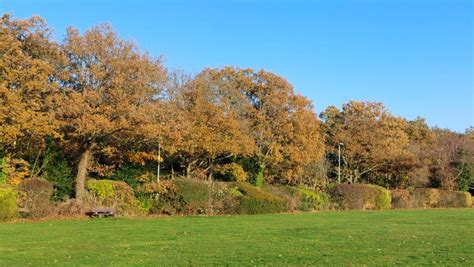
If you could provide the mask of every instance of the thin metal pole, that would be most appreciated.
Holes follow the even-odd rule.
[[[160,182],[160,168],[161,156],[161,152],[160,143],[158,143],[158,157],[157,172],[157,181]]]
[[[340,185],[341,181],[341,153],[340,146],[341,146],[339,142],[338,147],[338,182]]]

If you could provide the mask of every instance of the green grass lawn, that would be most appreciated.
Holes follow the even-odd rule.
[[[95,219],[91,220],[0,223],[0,265],[83,265],[87,264],[102,265],[375,265],[413,265],[432,264],[474,266],[474,209],[441,209],[437,210],[358,212],[333,212],[247,216],[209,217],[176,217],[153,219]]]

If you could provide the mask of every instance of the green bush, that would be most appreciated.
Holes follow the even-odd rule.
[[[271,194],[249,184],[243,183],[237,183],[237,187],[240,192],[244,195],[240,197],[240,203],[238,209],[240,214],[254,214],[275,213],[282,212],[287,210],[287,205],[284,199],[280,197]]]
[[[73,188],[74,180],[72,168],[69,164],[67,160],[60,153],[48,152],[45,157],[45,159],[42,168],[42,177],[47,180],[53,183],[54,189],[52,199],[55,201],[63,201],[68,199],[73,196],[74,190]]]
[[[3,221],[11,219],[15,217],[16,217],[18,211],[17,208],[17,194],[15,190],[13,188],[5,186],[0,186],[0,221]]]
[[[129,164],[115,170],[112,175],[108,179],[116,181],[121,181],[125,182],[129,185],[135,190],[142,184],[149,182],[156,179],[156,174],[152,173],[149,166],[140,166]]]
[[[51,200],[54,190],[52,183],[44,179],[40,178],[30,178],[24,180],[19,184],[18,189],[20,193],[20,206],[25,210],[27,215],[37,218],[44,217],[51,215],[53,209],[53,205]]]
[[[298,190],[300,197],[300,211],[304,211],[323,210],[328,208],[329,204],[329,196],[326,194],[322,192],[317,192],[311,189],[303,187],[299,187]]]
[[[140,210],[132,189],[127,183],[119,181],[105,180],[96,180],[92,179],[87,182],[87,188],[92,198],[89,200],[91,205],[99,205],[103,206],[114,207],[119,215],[134,215],[140,213]]]
[[[185,179],[176,179],[174,182],[178,191],[179,195],[181,196],[185,203],[186,210],[186,214],[206,214],[210,208],[211,202],[211,188],[208,183],[201,180]]]
[[[391,198],[390,191],[382,187],[374,185],[366,184],[339,184],[332,190],[331,194],[332,200],[337,204],[338,208],[344,209],[355,210],[377,210],[390,209],[391,205]]]
[[[7,176],[6,171],[5,172],[7,162],[6,161],[6,157],[2,156],[0,156],[0,185],[5,184],[6,184],[7,180]]]

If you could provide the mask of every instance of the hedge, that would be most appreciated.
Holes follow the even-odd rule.
[[[331,195],[332,201],[336,204],[336,208],[351,210],[376,210],[391,209],[391,196],[390,191],[382,187],[374,185],[366,184],[338,184],[331,190]]]
[[[17,194],[15,190],[13,188],[5,186],[0,186],[0,221],[3,221],[15,218],[18,212],[17,205]]]
[[[391,204],[392,208],[397,209],[404,209],[415,208],[415,201],[409,190],[403,189],[396,189],[391,191]]]
[[[429,188],[418,188],[411,191],[402,189],[392,190],[392,206],[399,209],[404,208],[464,208],[472,206],[472,198],[471,194],[467,192],[451,191]]]
[[[246,183],[236,183],[238,191],[243,195],[239,197],[239,201],[238,214],[254,214],[277,213],[282,212],[287,210],[287,204],[284,198],[274,195],[259,188]]]
[[[169,180],[165,180],[158,182],[154,182],[146,184],[139,189],[142,201],[148,203],[149,208],[148,209],[149,213],[158,214],[166,214],[171,215],[178,214],[189,215],[212,214],[212,188],[205,181],[188,179],[182,178],[184,179]]]

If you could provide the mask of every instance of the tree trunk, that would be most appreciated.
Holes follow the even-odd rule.
[[[82,202],[85,196],[85,185],[88,172],[87,170],[92,154],[92,146],[90,145],[89,144],[83,152],[81,156],[78,164],[75,185],[76,192],[75,196],[77,201]]]
[[[208,181],[210,184],[213,180],[213,171],[214,167],[213,165],[213,161],[211,157],[209,157],[209,170]]]
[[[190,179],[191,178],[190,174],[191,174],[192,163],[189,163],[186,168],[186,178]]]

